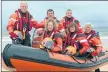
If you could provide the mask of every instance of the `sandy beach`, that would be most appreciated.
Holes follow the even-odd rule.
[[[104,48],[104,52],[106,50],[108,50],[108,46],[107,42],[108,44],[108,39],[104,38],[100,39],[102,40],[102,44]],[[4,48],[6,44],[11,43],[9,38],[8,40],[6,39],[7,40],[3,39],[2,40],[2,50],[3,52],[3,48]],[[100,68],[101,71],[108,71],[108,64]],[[2,71],[9,71],[7,70],[2,67]]]

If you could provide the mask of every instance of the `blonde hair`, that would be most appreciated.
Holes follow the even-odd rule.
[[[48,19],[48,20],[45,25],[45,30],[48,31],[48,26],[49,22],[52,22],[53,24],[53,30],[57,29],[57,22],[52,19]]]

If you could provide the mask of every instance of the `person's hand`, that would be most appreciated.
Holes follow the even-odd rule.
[[[14,39],[18,38],[18,35],[17,35],[13,32],[8,33],[10,34],[10,38]]]
[[[79,51],[80,55],[81,55],[85,53],[84,50],[85,49],[82,49]]]

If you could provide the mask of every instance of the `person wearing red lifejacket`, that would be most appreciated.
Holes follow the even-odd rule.
[[[28,7],[27,3],[25,2],[21,2],[20,7],[20,9],[16,10],[15,13],[10,16],[8,24],[7,29],[12,40],[12,43],[14,39],[18,39],[19,35],[18,36],[15,32],[16,30],[21,32],[24,37],[24,38],[20,44],[27,46],[31,46],[30,40],[30,36],[29,31],[31,31],[32,27],[37,28],[43,27],[45,25],[39,24],[38,24],[36,20],[35,21],[31,14],[27,11]]]
[[[46,24],[46,22],[50,19],[52,19],[57,22],[58,21],[56,17],[54,15],[54,10],[52,9],[48,9],[47,12],[47,17],[45,17],[44,21],[41,21],[41,23]]]
[[[60,32],[64,32],[68,25],[72,23],[73,22],[75,21],[73,20],[77,20],[72,16],[72,12],[71,9],[68,9],[66,12],[66,16],[64,17],[63,18],[60,22],[58,26],[58,30],[59,28]]]
[[[83,27],[81,27],[80,22],[78,20],[74,20],[74,21],[77,25],[79,34],[80,33],[84,33]]]
[[[62,50],[62,35],[58,32],[56,28],[58,28],[56,26],[56,22],[54,20],[50,19],[49,19],[47,23],[45,25],[45,31],[43,33],[43,40],[48,37],[52,39],[54,41],[54,45],[52,49],[53,52],[58,52]]]
[[[74,23],[69,24],[67,28],[68,30],[67,38],[65,44],[64,43],[65,48],[69,46],[74,46],[72,47],[76,48],[77,52],[79,52],[80,55],[85,54],[83,53],[87,53],[86,52],[89,48],[89,44],[84,34],[78,32],[77,25],[77,24],[73,22]]]
[[[86,24],[85,26],[85,30],[84,34],[86,35],[86,38],[89,42],[91,46],[92,47],[96,50],[92,52],[92,55],[95,56],[99,55],[99,54],[102,50],[103,49],[101,41],[98,33],[94,30],[92,28],[91,24]]]

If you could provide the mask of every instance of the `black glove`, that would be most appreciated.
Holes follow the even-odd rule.
[[[15,44],[21,44],[22,42],[23,41],[19,38],[15,38],[17,39],[12,39],[12,43]]]

